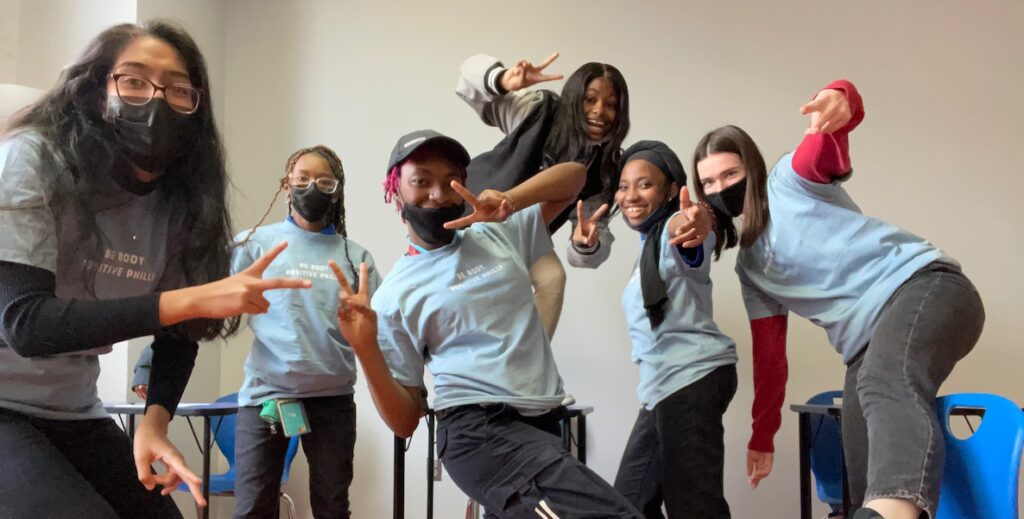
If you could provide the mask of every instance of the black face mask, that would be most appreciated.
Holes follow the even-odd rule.
[[[170,163],[181,155],[189,146],[191,115],[182,114],[175,111],[162,98],[154,98],[144,105],[136,106],[125,103],[116,94],[107,98],[106,117],[113,126],[123,152],[132,163],[147,172],[162,173]]]
[[[317,188],[315,183],[311,183],[305,188],[291,188],[291,205],[301,217],[310,222],[320,222],[324,219],[334,204],[333,195],[324,193]]]
[[[623,213],[623,218],[628,226],[632,229],[649,236],[650,231],[661,221],[670,216],[673,212],[673,206],[678,207],[678,204],[673,204],[671,201],[660,206],[640,224],[633,225]]]
[[[417,236],[425,242],[433,246],[442,246],[450,243],[456,233],[455,229],[447,229],[443,227],[444,223],[451,221],[463,216],[465,209],[465,204],[461,203],[457,205],[439,208],[423,208],[407,203],[402,205],[402,218],[409,223]]]
[[[746,177],[744,179],[733,185],[715,194],[706,195],[707,202],[719,212],[730,217],[737,217],[743,213],[747,182]]]

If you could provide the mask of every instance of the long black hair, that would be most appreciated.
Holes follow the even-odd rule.
[[[617,68],[609,64],[590,62],[579,67],[566,81],[555,114],[552,129],[545,144],[545,155],[552,158],[555,163],[580,160],[589,145],[586,123],[586,114],[583,107],[586,96],[587,86],[596,78],[606,78],[611,82],[617,98],[616,116],[608,133],[608,138],[602,146],[600,155],[592,159],[600,164],[600,180],[605,201],[611,203],[617,182],[618,164],[622,144],[630,128],[628,87],[624,78]],[[587,179],[588,186],[597,179]]]
[[[113,129],[104,119],[103,109],[107,96],[107,78],[122,51],[137,38],[154,36],[176,49],[184,64],[192,84],[200,90],[199,108],[190,118],[192,126],[189,151],[170,163],[156,184],[156,194],[167,197],[181,221],[183,234],[176,249],[167,252],[168,261],[180,261],[185,285],[198,285],[228,276],[230,257],[229,249],[231,227],[226,201],[227,176],[222,142],[215,125],[206,63],[195,42],[184,29],[170,22],[157,20],[142,25],[120,24],[105,30],[90,42],[79,58],[62,72],[55,86],[37,102],[14,115],[5,130],[7,135],[23,131],[34,131],[40,133],[68,168],[71,179],[58,179],[57,186],[68,186],[63,192],[59,191],[53,203],[79,210],[86,238],[94,242],[97,254],[101,254],[102,237],[96,227],[94,214],[87,209],[96,194],[93,188],[96,180],[109,175],[122,158]],[[174,331],[191,340],[207,340],[232,334],[238,330],[239,318],[226,319],[195,319],[177,325]]]

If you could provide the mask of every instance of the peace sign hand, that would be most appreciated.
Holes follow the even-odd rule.
[[[535,84],[547,81],[559,80],[563,78],[561,74],[551,75],[546,75],[541,72],[556,59],[559,57],[559,53],[555,52],[549,56],[537,66],[526,60],[522,60],[512,67],[507,68],[501,76],[501,86],[507,93],[531,86]]]
[[[843,128],[851,120],[852,114],[847,97],[843,92],[833,89],[825,89],[818,93],[813,100],[803,105],[800,109],[800,113],[811,116],[810,127],[805,131],[805,135],[818,134],[828,134]]]
[[[267,312],[270,304],[263,294],[266,290],[310,288],[311,284],[309,280],[286,278],[275,278],[263,279],[264,272],[273,261],[287,246],[287,242],[281,242],[243,271],[221,280],[190,288],[191,294],[190,300],[194,306],[195,310],[190,318],[201,317],[213,319],[220,319],[245,314],[261,314]]]
[[[368,286],[369,273],[366,263],[360,263],[358,292],[354,292],[341,269],[335,261],[329,260],[328,265],[334,273],[341,287],[339,294],[339,304],[337,312],[337,319],[342,335],[353,349],[358,349],[370,344],[375,344],[377,333],[377,314],[370,306],[370,300]]]
[[[679,214],[671,220],[669,224],[670,246],[681,246],[685,248],[693,248],[702,244],[712,230],[712,217],[707,209],[701,205],[694,204],[689,197],[688,188],[684,186],[680,190],[680,201]]]
[[[501,222],[507,219],[513,212],[513,207],[508,195],[502,192],[490,189],[483,190],[479,197],[474,197],[472,193],[457,181],[452,181],[451,186],[473,209],[472,214],[444,223],[444,229],[456,229],[480,222]]]
[[[594,247],[599,242],[599,226],[596,224],[609,208],[608,204],[602,204],[588,219],[584,215],[583,200],[577,201],[577,224],[572,236],[572,240],[575,245],[582,248],[587,248]]]

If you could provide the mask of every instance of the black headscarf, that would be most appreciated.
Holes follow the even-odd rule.
[[[640,225],[630,227],[646,235],[640,258],[640,279],[644,305],[653,329],[660,325],[665,315],[664,306],[667,302],[667,287],[659,272],[661,241],[664,228],[679,203],[679,193],[675,192],[668,201],[656,210]],[[665,144],[659,141],[638,141],[623,153],[621,164],[623,168],[631,160],[645,160],[652,164],[679,187],[685,186],[687,178],[683,165],[677,155]]]

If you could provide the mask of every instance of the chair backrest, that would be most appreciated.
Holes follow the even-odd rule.
[[[812,415],[810,419],[812,443],[810,454],[811,467],[816,483],[819,500],[832,505],[841,505],[843,495],[842,478],[843,456],[840,425],[834,417],[823,415]],[[820,393],[810,398],[806,403],[814,405],[833,405],[835,398],[842,398],[842,391],[834,390]]]
[[[938,417],[945,437],[946,457],[939,505],[935,519],[972,518],[999,519],[1017,519],[1019,474],[1024,436],[1024,413],[1018,405],[1003,397],[990,394],[966,394],[941,396],[936,402]],[[953,435],[949,426],[949,416],[956,407],[984,408],[984,417],[973,435],[965,439],[960,439]]]
[[[215,443],[228,461],[229,469],[233,471],[235,463],[235,449],[237,418],[237,414],[232,414],[221,417],[214,417],[211,421],[211,428],[214,433]],[[282,475],[282,483],[286,482],[289,476],[292,462],[297,453],[299,444],[299,436],[291,438],[286,454],[284,469]],[[218,398],[215,403],[233,403],[237,402],[238,393],[233,393]]]
[[[211,429],[214,434],[214,439],[216,444],[227,460],[230,467],[234,468],[235,460],[235,444],[237,420],[237,414],[224,415],[226,416],[214,417],[211,420]],[[238,393],[233,393],[218,398],[214,403],[237,403]]]

